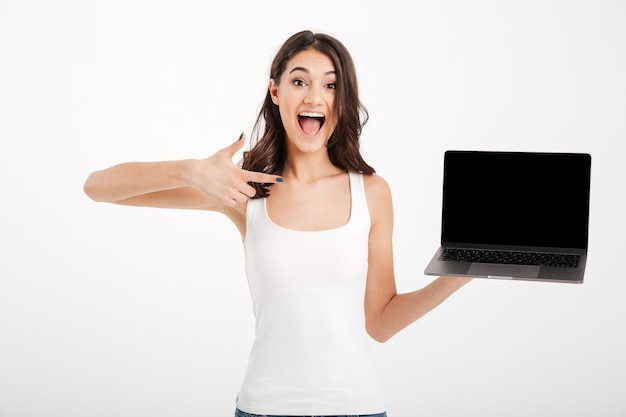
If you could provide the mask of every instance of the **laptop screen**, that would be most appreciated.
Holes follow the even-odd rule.
[[[587,154],[558,153],[457,151],[447,151],[444,160],[444,177],[442,231],[442,243],[503,245],[586,249],[588,240],[590,169],[591,156]]]

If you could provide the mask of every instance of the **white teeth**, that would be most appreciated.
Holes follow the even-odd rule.
[[[298,115],[304,117],[319,118],[323,118],[325,117],[323,114],[314,112],[303,112]]]

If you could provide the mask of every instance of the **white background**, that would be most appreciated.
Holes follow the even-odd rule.
[[[591,152],[593,160],[589,258],[585,284],[575,285],[475,280],[447,302],[385,344],[372,344],[387,393],[389,416],[626,416],[626,277],[623,265],[626,114],[626,1],[427,1],[370,3],[358,1],[266,2],[142,1],[137,0],[71,1],[0,0],[0,195],[0,417],[231,416],[253,335],[253,315],[243,267],[243,248],[236,230],[221,214],[136,208],[93,203],[81,192],[88,173],[123,161],[202,158],[233,142],[243,130],[249,134],[265,92],[270,61],[285,38],[302,29],[326,32],[340,39],[352,53],[357,66],[362,99],[372,118],[362,134],[363,155],[392,186],[396,216],[395,259],[398,287],[402,292],[420,288],[430,280],[422,272],[438,244],[442,157],[445,149],[468,149]]]

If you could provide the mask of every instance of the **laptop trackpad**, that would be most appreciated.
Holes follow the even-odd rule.
[[[540,266],[516,265],[506,265],[483,263],[472,263],[468,271],[468,274],[472,275],[502,277],[509,277],[516,278],[514,277],[535,278],[539,276]]]

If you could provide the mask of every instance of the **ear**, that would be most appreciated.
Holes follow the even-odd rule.
[[[275,82],[274,79],[270,79],[269,85],[268,89],[273,102],[276,105],[278,105],[278,86]]]

